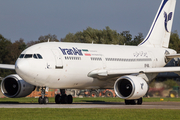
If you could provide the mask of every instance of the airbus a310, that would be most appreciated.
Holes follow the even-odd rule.
[[[17,74],[9,75],[2,80],[1,86],[1,90],[4,95],[11,98],[24,97],[28,95],[37,87],[41,87],[41,96],[38,100],[40,104],[44,104],[48,103],[48,98],[44,96],[46,87],[60,89],[61,94],[57,94],[55,97],[55,102],[64,104],[66,103],[70,104],[74,101],[71,95],[66,95],[65,89],[91,89],[110,88],[114,88],[116,95],[125,100],[125,104],[142,104],[142,97],[148,92],[148,83],[160,72],[175,72],[180,75],[180,67],[164,67],[170,59],[180,56],[175,50],[168,48],[175,9],[176,0],[162,0],[161,4],[155,17],[148,34],[144,40],[137,46],[113,45],[91,44],[56,42],[47,42],[34,45],[26,49],[22,52],[14,65],[0,64],[0,68],[5,69],[14,69]]]

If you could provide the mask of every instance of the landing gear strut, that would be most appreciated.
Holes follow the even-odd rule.
[[[45,91],[46,87],[42,87],[41,90],[41,95],[38,100],[38,103],[41,104],[45,104],[49,103],[48,97],[45,97]]]
[[[73,99],[72,95],[68,95],[68,97],[65,92],[65,89],[60,89],[61,94],[62,95],[58,94],[55,96],[55,100],[56,104],[72,104],[73,100]]]
[[[140,99],[132,100],[125,100],[125,104],[128,105],[141,105],[143,101],[142,98],[138,98]]]

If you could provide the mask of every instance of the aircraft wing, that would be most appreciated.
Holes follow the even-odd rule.
[[[108,69],[110,70],[103,69],[95,70],[91,71],[88,75],[90,77],[95,77],[93,78],[100,77],[115,76],[120,75],[118,76],[125,75],[133,74],[142,73],[155,73],[170,72],[174,72],[180,75],[180,67],[161,67],[157,68],[146,68],[130,69]]]
[[[166,58],[171,58],[169,59],[176,58],[180,58],[180,54],[173,54],[169,55],[166,55]]]
[[[15,70],[15,65],[7,64],[0,64],[0,69],[6,69]]]

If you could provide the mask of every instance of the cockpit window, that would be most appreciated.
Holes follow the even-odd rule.
[[[32,54],[25,54],[24,58],[32,58]]]
[[[32,57],[36,59],[43,59],[43,57],[39,54],[22,54],[18,57],[21,58],[32,58]]]
[[[38,59],[37,55],[35,54],[34,53],[33,58]]]
[[[39,54],[37,54],[37,55],[39,59],[43,59],[41,55]]]
[[[22,54],[18,57],[21,58],[25,57],[24,56],[24,54]]]

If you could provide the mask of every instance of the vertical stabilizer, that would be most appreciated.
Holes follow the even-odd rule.
[[[170,37],[171,31],[174,15],[175,10],[176,0],[162,0],[161,4],[153,22],[153,23],[146,37],[139,45],[139,46],[152,47],[161,47],[168,48],[169,44]]]

